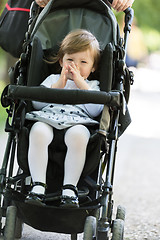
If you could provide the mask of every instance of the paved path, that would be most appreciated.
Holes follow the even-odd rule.
[[[115,195],[116,203],[120,202],[127,208],[127,213],[125,235],[125,240],[160,240],[160,187],[160,125],[159,127],[160,119],[160,107],[159,109],[160,101],[160,72],[143,69],[140,70],[135,73],[135,85],[132,91],[129,106],[133,122],[119,142],[115,183]]]
[[[126,207],[127,212],[125,228],[125,240],[160,240],[160,156],[160,129],[159,125],[160,121],[160,112],[159,108],[160,98],[160,72],[156,71],[152,71],[145,69],[141,69],[135,72],[135,83],[132,89],[129,106],[130,111],[132,118],[132,123],[125,133],[120,139],[118,144],[118,148],[115,177],[114,192],[115,205],[114,210],[119,203]],[[47,240],[51,239],[58,240],[66,240],[71,239],[68,237],[70,236],[52,233],[46,233],[35,230],[25,225],[22,240]],[[0,138],[0,157],[3,153],[4,139]],[[82,235],[80,235],[78,239],[82,239]]]

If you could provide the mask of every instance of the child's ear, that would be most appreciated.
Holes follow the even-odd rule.
[[[96,70],[94,66],[91,71],[92,73],[95,72],[95,71]]]
[[[59,61],[60,66],[63,67],[63,62],[61,58]]]

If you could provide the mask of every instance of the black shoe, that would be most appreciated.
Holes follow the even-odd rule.
[[[27,196],[25,200],[25,203],[35,205],[43,206],[46,204],[42,201],[44,201],[44,195],[43,194],[39,194],[32,192],[30,192]]]
[[[61,202],[60,207],[65,208],[79,208],[79,204],[78,197],[62,196],[61,198]]]
[[[78,189],[74,186],[70,184],[66,184],[68,185],[64,185],[62,188],[63,190],[65,189],[69,189],[73,191],[75,193],[76,197],[63,195],[61,196],[61,200],[60,207],[65,208],[79,208],[78,193]]]
[[[35,193],[31,191],[27,196],[25,200],[25,203],[36,205],[45,205],[44,201],[43,203],[44,199],[44,194],[41,194]],[[41,186],[45,188],[46,188],[46,184],[45,184],[41,182],[33,182],[32,187],[40,185]]]

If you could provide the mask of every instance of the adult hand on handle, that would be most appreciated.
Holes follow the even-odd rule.
[[[38,5],[43,8],[45,7],[50,0],[35,0]]]
[[[125,10],[129,7],[131,7],[134,1],[135,0],[114,0],[112,1],[112,0],[108,2],[112,2],[111,5],[117,12],[124,11]]]
[[[119,11],[123,11],[127,9],[129,7],[131,7],[134,1],[135,0],[108,0],[111,4],[111,5],[115,10],[119,12]],[[45,7],[50,0],[35,0],[37,4],[41,7]]]

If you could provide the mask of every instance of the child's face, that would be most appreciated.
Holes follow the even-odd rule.
[[[94,58],[92,52],[90,50],[86,50],[86,51],[74,53],[72,54],[66,54],[64,55],[62,60],[60,60],[60,63],[61,67],[71,65],[72,62],[74,62],[76,66],[79,71],[81,76],[85,79],[90,75],[90,73],[95,71],[94,66],[93,68],[94,62]]]

